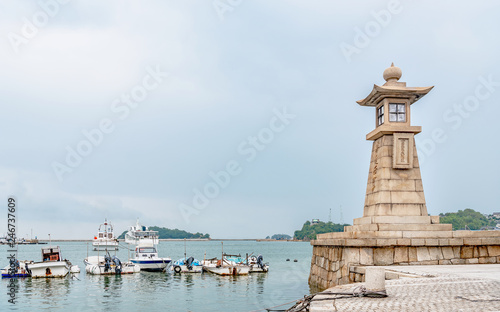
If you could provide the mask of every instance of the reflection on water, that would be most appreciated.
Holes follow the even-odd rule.
[[[245,252],[257,250],[264,255],[271,266],[269,273],[256,273],[245,276],[220,276],[207,273],[199,274],[175,274],[151,272],[141,272],[136,274],[114,275],[87,275],[84,267],[78,278],[34,279],[29,278],[17,280],[17,302],[15,307],[9,306],[6,288],[9,280],[5,279],[1,281],[3,289],[0,293],[0,311],[12,310],[23,311],[146,311],[246,311],[263,309],[301,298],[309,291],[307,280],[312,249],[309,244],[285,243],[228,242],[227,247],[237,251]],[[85,243],[59,243],[66,257],[75,264],[87,257]],[[161,242],[160,250],[167,252],[164,256],[180,259],[184,250],[184,243],[168,242]],[[218,250],[219,242],[192,242],[190,248],[194,254],[203,254],[205,250]],[[28,246],[23,252],[23,259],[39,258],[39,246]],[[6,250],[0,246],[0,266],[6,257]],[[120,250],[117,255],[122,259],[127,259],[127,250]],[[285,258],[299,258],[299,263],[286,262]]]

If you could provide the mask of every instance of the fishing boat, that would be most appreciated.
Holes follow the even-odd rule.
[[[184,248],[185,246],[184,258],[178,260],[173,263],[173,265],[169,266],[169,270],[172,272],[179,274],[180,273],[202,273],[203,269],[202,263],[198,260],[191,257],[187,258],[187,254],[186,239],[184,239]]]
[[[25,277],[29,277],[30,275],[29,271],[25,268],[27,264],[31,264],[34,262],[32,261],[25,260],[23,261],[15,260],[14,264],[12,266],[9,262],[9,265],[5,267],[1,270],[1,274],[2,278],[12,278]]]
[[[203,267],[202,263],[198,260],[193,258],[194,257],[188,257],[190,258],[185,259],[187,258],[180,259],[176,261],[170,266],[169,265],[169,270],[175,273],[202,273],[203,269]]]
[[[214,258],[210,259],[204,259],[202,263],[203,267],[203,270],[213,274],[225,276],[236,275],[248,275],[250,268],[249,266],[242,263],[236,263],[227,259],[226,260],[226,255],[223,250],[223,242],[221,242],[222,250],[222,254],[221,259]]]
[[[135,254],[134,258],[130,259],[131,262],[139,266],[141,270],[146,271],[164,271],[171,262],[171,258],[162,258],[158,257],[157,245],[151,243],[148,239],[147,241],[142,241],[136,246],[135,250]]]
[[[226,259],[221,259],[213,258],[211,259],[207,259],[202,261],[203,270],[210,273],[223,276],[240,275],[248,275],[249,273],[250,267],[246,265],[242,264],[237,264]]]
[[[59,246],[50,246],[42,248],[42,261],[40,262],[26,263],[26,270],[31,272],[31,278],[47,278],[62,277],[66,276],[69,272],[76,273],[80,272],[78,265],[72,265],[70,261],[65,259],[63,260],[61,255],[61,251]]]
[[[125,235],[125,242],[133,245],[137,245],[141,243],[153,245],[158,245],[159,239],[158,231],[149,230],[147,226],[140,225],[138,218],[135,226],[130,226],[128,231]]]
[[[108,254],[104,256],[91,256],[84,259],[85,269],[88,274],[99,275],[112,275],[139,273],[140,267],[130,262],[123,263],[115,256],[110,256],[108,252]]]
[[[244,258],[241,257],[241,255],[226,255],[225,253],[225,259],[231,262],[233,262],[237,264],[241,264],[248,265],[250,268],[249,273],[267,273],[269,269],[269,265],[268,263],[264,263],[262,255],[254,256],[250,255],[249,257],[248,255]]]
[[[105,222],[99,226],[97,235],[94,238],[92,245],[94,251],[118,250],[118,242],[115,236],[114,237],[113,227],[110,222],[109,223],[105,218]]]

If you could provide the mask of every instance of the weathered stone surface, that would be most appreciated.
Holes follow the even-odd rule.
[[[461,248],[461,253],[460,257],[463,259],[472,258],[473,256],[473,247],[467,246],[465,246]]]
[[[417,204],[392,204],[390,208],[389,213],[386,214],[388,215],[403,216],[410,215],[414,215],[418,216],[421,215],[421,205]]]
[[[414,246],[425,246],[425,239],[411,239],[411,245]]]
[[[487,248],[486,246],[478,246],[479,256],[480,257],[488,257],[488,253]]]
[[[347,262],[345,263],[354,264],[359,264],[360,262],[360,248],[346,248],[344,251],[344,260]]]
[[[496,257],[480,257],[479,259],[479,263],[482,264],[492,264],[497,262],[496,259]]]
[[[397,239],[397,245],[400,246],[410,246],[411,244],[411,239],[410,239],[404,238],[406,239]]]
[[[464,264],[466,264],[466,260],[464,259],[451,259],[451,263],[455,265]]]
[[[463,238],[452,238],[450,239],[449,240],[449,244],[452,246],[462,246],[463,244]]]
[[[455,258],[454,252],[452,247],[441,247],[441,251],[444,259],[451,259]]]
[[[417,258],[419,262],[432,260],[430,256],[429,251],[427,247],[417,247]]]
[[[441,252],[441,248],[439,247],[428,247],[429,257],[430,255],[430,260],[442,260],[443,258],[443,256]]]
[[[468,258],[470,259],[465,259],[467,265],[468,264],[478,264],[479,262],[478,258]]]
[[[397,245],[397,239],[377,239],[377,246],[381,247],[388,246],[393,246]]]
[[[451,238],[452,236],[452,232],[450,231],[403,231],[403,238]]]
[[[409,262],[408,253],[408,247],[396,247],[394,250],[394,263]]]
[[[373,253],[374,263],[376,265],[392,265],[394,262],[394,248],[392,247],[382,247],[380,248],[375,248]]]
[[[481,239],[479,238],[466,238],[462,239],[464,240],[464,245],[472,245],[474,246],[481,245]]]
[[[481,244],[484,245],[500,245],[500,238],[498,237],[492,237],[490,238],[481,238]]]
[[[437,239],[425,239],[425,245],[428,246],[439,246],[439,240]]]
[[[495,237],[500,237],[500,231],[473,231],[459,230],[457,231],[453,231],[453,237],[456,238],[476,238]]]
[[[479,250],[477,246],[473,246],[473,256],[474,258],[478,258],[480,257]]]
[[[431,224],[439,224],[440,220],[440,217],[438,216],[430,216],[431,222]]]
[[[374,264],[373,257],[373,248],[360,248],[360,264],[363,265],[372,265]]]
[[[500,246],[487,246],[488,254],[490,256],[500,256]]]
[[[378,224],[378,229],[381,231],[452,231],[452,224]]]
[[[414,262],[418,261],[417,252],[417,247],[409,247],[408,250],[409,262]]]
[[[439,265],[450,265],[453,263],[449,260],[439,260]]]

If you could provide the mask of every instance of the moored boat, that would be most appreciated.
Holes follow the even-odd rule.
[[[118,250],[118,242],[115,236],[114,237],[113,227],[110,222],[109,223],[105,218],[105,222],[99,226],[97,235],[94,238],[92,245],[94,251]]]
[[[163,258],[158,256],[157,245],[152,244],[148,241],[142,241],[135,249],[135,254],[134,258],[130,259],[131,262],[139,266],[141,270],[146,271],[164,271],[171,262],[171,258],[167,257]]]
[[[31,272],[31,277],[36,278],[47,278],[62,277],[66,276],[70,272],[79,272],[78,266],[70,264],[72,263],[66,259],[62,259],[60,247],[58,246],[54,247],[52,246],[42,248],[42,261],[40,262],[27,263],[26,268],[27,271]]]
[[[224,276],[239,275],[248,275],[249,273],[250,267],[246,265],[242,264],[237,264],[233,262],[227,260],[223,258],[222,260],[214,258],[213,259],[203,260],[202,265],[203,263],[203,270],[213,274]]]
[[[137,273],[140,271],[140,267],[130,262],[123,263],[115,256],[110,256],[108,252],[108,254],[104,256],[92,256],[88,257],[84,260],[86,272],[89,274],[98,275],[109,275],[128,274]]]
[[[158,245],[159,239],[158,231],[149,230],[147,226],[140,225],[138,218],[135,226],[129,227],[129,231],[125,234],[125,242],[134,245],[143,244]]]
[[[26,268],[26,264],[30,264],[34,262],[32,261],[24,260],[22,261],[16,260],[14,261],[12,266],[10,263],[5,267],[1,270],[1,274],[2,278],[10,278],[25,277],[29,277],[30,275],[29,271]]]
[[[237,264],[242,264],[250,266],[249,273],[267,273],[269,269],[269,264],[263,262],[263,258],[262,255],[254,256],[248,256],[248,254],[246,258],[243,258],[239,255],[225,255],[226,260],[233,262]]]
[[[170,271],[174,272],[175,273],[202,273],[203,269],[203,267],[202,263],[198,260],[193,258],[194,257],[190,257],[186,259],[180,259],[176,261],[169,267]]]

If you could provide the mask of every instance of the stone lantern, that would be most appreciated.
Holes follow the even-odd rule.
[[[431,223],[427,211],[416,148],[414,141],[414,135],[421,132],[421,126],[411,126],[411,105],[429,92],[433,87],[407,87],[405,82],[398,82],[402,74],[402,70],[393,64],[382,73],[386,82],[383,86],[374,85],[372,92],[364,99],[356,102],[362,106],[375,107],[375,122],[376,128],[367,135],[365,139],[373,141],[373,145],[365,201],[363,217],[358,219],[355,223],[387,223],[387,218],[370,218],[382,216],[413,216],[422,218],[412,218],[412,223]],[[391,218],[391,222],[398,223],[398,219]]]
[[[428,216],[417,154],[413,136],[421,132],[421,127],[411,125],[411,105],[429,92],[434,87],[407,87],[406,83],[398,81],[402,74],[400,69],[392,65],[384,71],[385,84],[381,86],[375,85],[371,93],[364,99],[356,103],[362,106],[370,106],[375,108],[375,129],[368,134],[366,139],[373,141],[373,145],[363,213],[363,217],[354,219],[352,226],[344,226],[344,232],[318,234],[316,240],[311,241],[313,249],[309,282],[312,287],[324,288],[364,280],[364,273],[367,266],[430,265],[500,263],[500,231],[452,231],[452,224],[439,224],[439,216]]]

